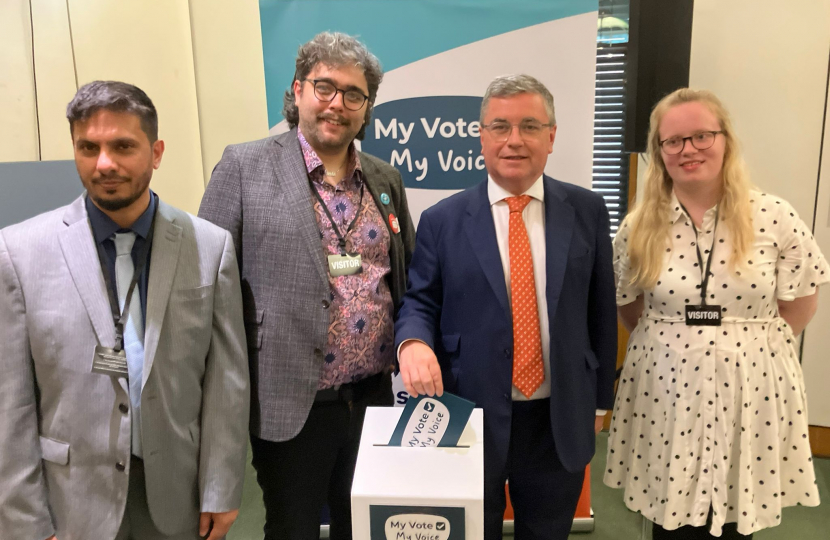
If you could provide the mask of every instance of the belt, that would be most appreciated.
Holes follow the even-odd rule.
[[[747,324],[745,323],[758,324],[769,324],[781,319],[780,317],[772,318],[764,318],[752,319],[729,316],[724,316],[721,320],[722,324],[728,323]],[[686,319],[679,317],[657,317],[646,314],[645,318],[652,321],[660,323],[668,323],[684,324]]]
[[[335,402],[343,402],[350,403],[358,400],[381,383],[386,373],[381,372],[356,382],[344,384],[320,390],[317,393],[314,400],[315,403]]]

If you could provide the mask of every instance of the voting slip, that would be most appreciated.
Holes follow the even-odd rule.
[[[410,397],[389,442],[389,446],[428,447],[436,446],[443,447],[455,447],[472,413],[475,404],[458,396],[445,392],[441,397],[421,395],[416,398]]]

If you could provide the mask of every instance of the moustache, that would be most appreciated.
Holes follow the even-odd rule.
[[[98,183],[115,181],[128,182],[130,181],[130,178],[122,176],[115,174],[108,175],[103,175],[93,178],[92,181],[94,183]]]
[[[328,113],[322,113],[317,116],[318,120],[326,120],[333,121],[345,126],[349,126],[351,123],[348,119],[342,116],[334,114]]]

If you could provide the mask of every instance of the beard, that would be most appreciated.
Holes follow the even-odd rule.
[[[103,180],[111,180],[116,179],[133,188],[127,195],[116,197],[106,197],[101,195],[107,194],[108,190],[101,188],[97,190],[88,190],[90,196],[95,204],[102,209],[111,212],[116,212],[128,207],[135,203],[144,193],[148,189],[151,173],[147,173],[136,179],[115,175],[105,177],[98,179],[92,181],[93,185],[98,183]]]
[[[115,212],[127,207],[134,203],[140,197],[140,193],[126,197],[111,199],[105,199],[92,195],[93,202],[94,202],[101,208],[106,211]]]
[[[359,131],[354,129],[353,122],[343,116],[330,113],[322,113],[315,116],[313,123],[300,121],[300,128],[304,137],[315,148],[323,151],[334,152],[339,151],[351,144]],[[345,128],[342,134],[339,138],[333,140],[324,136],[318,126],[320,122],[324,122],[330,120],[339,123]]]

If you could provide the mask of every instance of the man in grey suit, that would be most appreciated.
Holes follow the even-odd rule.
[[[212,540],[223,537],[236,517],[241,498],[247,442],[245,430],[249,412],[249,383],[237,261],[232,239],[226,231],[164,203],[148,188],[152,173],[160,164],[165,145],[157,136],[158,119],[154,105],[143,91],[125,83],[96,81],[80,88],[67,109],[77,168],[86,193],[71,204],[0,231],[0,537],[12,539],[107,540],[194,539],[209,533]]]
[[[406,272],[415,238],[400,174],[388,164],[356,150],[353,140],[363,137],[382,76],[378,61],[357,39],[338,33],[321,33],[299,49],[294,80],[285,95],[283,113],[292,129],[286,134],[228,147],[214,171],[198,214],[232,232],[240,266],[252,382],[251,435],[253,458],[266,509],[265,539],[319,539],[322,506],[327,502],[331,512],[330,537],[335,540],[351,538],[350,492],[360,434],[367,405],[392,405],[391,371],[394,364],[393,319],[406,286]]]

